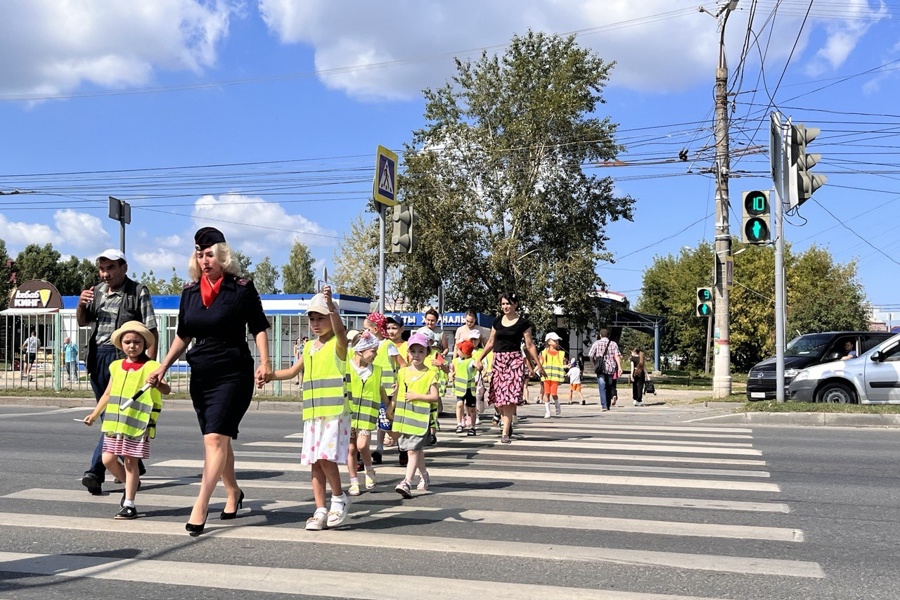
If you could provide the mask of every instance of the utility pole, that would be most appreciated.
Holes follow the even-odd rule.
[[[730,343],[729,339],[730,325],[728,283],[726,279],[726,265],[732,255],[729,215],[730,202],[728,185],[730,172],[728,104],[727,92],[728,70],[725,54],[725,31],[728,17],[737,6],[739,0],[730,0],[718,9],[716,14],[720,36],[719,53],[715,85],[715,126],[716,158],[714,170],[716,181],[716,210],[714,267],[715,271],[714,294],[714,355],[713,398],[725,398],[731,394],[730,358]]]

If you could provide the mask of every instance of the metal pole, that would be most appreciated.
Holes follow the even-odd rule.
[[[775,254],[774,258],[775,300],[776,391],[776,402],[785,402],[784,370],[786,289],[785,284],[784,253],[784,232],[783,223],[784,201],[784,169],[789,167],[784,162],[788,160],[791,141],[791,133],[790,122],[782,124],[779,116],[776,112],[772,117],[773,122],[772,126],[780,129],[782,133],[779,137],[781,144],[776,143],[770,144],[770,150],[779,154],[771,159],[777,170],[773,174],[773,190],[775,198],[774,206],[775,218]]]
[[[725,398],[731,394],[730,358],[730,344],[729,340],[730,326],[728,289],[723,265],[731,255],[731,237],[729,227],[729,208],[730,204],[728,182],[730,172],[728,108],[727,91],[728,70],[725,55],[725,28],[728,17],[736,3],[728,3],[719,10],[720,24],[720,49],[716,77],[715,91],[716,189],[716,217],[714,255],[714,267],[716,271],[714,291],[714,349],[713,398]]]
[[[125,251],[125,233],[126,225],[124,220],[120,220],[120,250],[124,255]]]
[[[660,372],[660,342],[659,321],[654,321],[654,372]]]
[[[382,315],[385,311],[385,294],[386,290],[385,277],[385,228],[386,224],[385,215],[386,208],[384,204],[376,203],[378,207],[379,225],[379,297],[378,308]]]

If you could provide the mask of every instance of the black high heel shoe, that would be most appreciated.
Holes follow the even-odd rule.
[[[192,537],[196,537],[203,533],[205,526],[206,522],[204,519],[204,522],[200,524],[193,524],[189,522],[185,524],[185,529]]]
[[[244,492],[241,490],[236,506],[236,510],[233,512],[227,512],[224,510],[222,511],[220,516],[221,520],[228,520],[235,519],[237,515],[237,511],[241,509],[244,498]]]

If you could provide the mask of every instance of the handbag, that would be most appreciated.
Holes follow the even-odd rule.
[[[655,385],[649,378],[645,380],[644,389],[644,394],[656,394]]]

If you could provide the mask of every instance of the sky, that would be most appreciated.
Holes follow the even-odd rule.
[[[617,141],[625,147],[617,166],[587,166],[590,172],[615,178],[616,193],[636,198],[634,221],[611,223],[606,230],[614,263],[597,265],[607,288],[638,300],[643,272],[657,257],[687,252],[714,236],[713,95],[720,36],[716,1],[621,0],[396,0],[392,2],[313,0],[156,0],[147,3],[110,0],[5,0],[0,5],[0,114],[4,141],[0,149],[0,235],[13,255],[30,243],[50,243],[65,256],[93,257],[103,249],[119,246],[119,223],[108,218],[108,195],[124,200],[133,207],[125,239],[130,271],[168,277],[173,266],[184,275],[195,229],[212,224],[255,263],[268,256],[276,266],[284,263],[294,239],[309,245],[318,270],[332,266],[336,246],[370,199],[378,144],[399,151],[425,123],[422,89],[444,85],[455,72],[454,58],[477,60],[482,52],[502,54],[512,36],[530,30],[569,35],[614,65],[598,114],[617,124]],[[839,263],[855,261],[868,301],[900,322],[898,215],[900,127],[900,2],[853,0],[739,0],[724,29],[731,123],[731,233],[741,235],[740,192],[769,188],[768,125],[771,110],[823,131],[809,148],[823,155],[814,171],[828,176],[828,183],[785,222],[785,239],[798,251],[814,245],[827,248]]]

